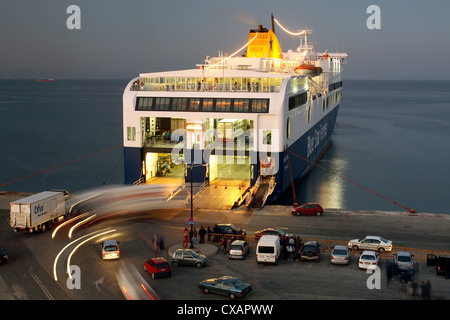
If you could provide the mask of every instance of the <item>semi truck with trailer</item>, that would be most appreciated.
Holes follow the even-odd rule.
[[[14,231],[25,231],[30,233],[38,231],[43,232],[51,228],[54,223],[63,219],[66,212],[65,196],[67,195],[62,191],[45,191],[10,203],[10,223]]]

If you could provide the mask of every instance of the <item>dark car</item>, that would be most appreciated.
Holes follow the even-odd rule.
[[[171,262],[173,266],[177,267],[177,266],[181,265],[196,266],[200,268],[205,266],[207,262],[207,257],[204,255],[199,254],[194,251],[190,249],[177,249],[173,254]]]
[[[252,285],[241,280],[235,277],[227,276],[221,276],[223,277],[209,279],[199,282],[199,288],[205,293],[210,293],[210,292],[229,296],[231,299],[235,299],[237,297],[243,297],[247,295],[252,292]]]
[[[171,268],[169,264],[165,258],[161,257],[156,257],[158,258],[152,258],[148,260],[144,263],[144,270],[149,272],[151,275],[153,279],[160,277],[170,277],[171,275]]]
[[[320,253],[319,244],[315,241],[307,241],[302,246],[300,254],[301,260],[312,260],[319,261]]]
[[[246,231],[241,228],[238,228],[231,224],[216,224],[213,228],[213,234],[230,235],[238,236],[242,235],[246,235]]]
[[[5,250],[6,249],[0,248],[0,264],[6,264],[8,260],[8,257]]]
[[[280,241],[283,242],[288,242],[290,238],[295,238],[294,234],[284,232],[284,231],[280,229],[270,228],[264,228],[266,229],[259,230],[255,232],[255,239],[257,240],[263,236],[264,235],[275,235],[280,237]]]
[[[447,271],[448,270],[450,274],[450,256],[446,255],[437,257],[437,256],[432,254],[428,254],[427,257],[427,266],[436,266],[436,274],[439,275],[445,275]]]
[[[300,206],[296,206],[291,209],[291,214],[299,216],[300,215],[317,215],[319,216],[323,214],[323,209],[321,205],[317,203],[307,203]]]

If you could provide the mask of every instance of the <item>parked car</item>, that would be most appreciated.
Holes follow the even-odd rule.
[[[349,259],[350,257],[349,252],[346,246],[339,245],[334,247],[332,252],[331,255],[330,262],[333,264],[349,264]]]
[[[231,259],[244,259],[247,254],[249,253],[250,249],[250,247],[248,243],[244,240],[234,240],[231,244],[228,253],[228,258]]]
[[[210,292],[229,296],[231,299],[235,299],[237,297],[244,297],[252,292],[252,285],[241,280],[235,277],[227,276],[223,276],[218,278],[207,279],[199,283],[199,288],[205,293],[210,293]]]
[[[312,260],[319,261],[320,253],[319,244],[315,241],[307,241],[302,246],[300,254],[301,260]]]
[[[365,250],[367,251],[363,251],[359,259],[358,267],[361,269],[375,268],[378,264],[379,260],[379,254],[373,251],[371,251]]]
[[[413,256],[410,252],[397,252],[394,256],[394,261],[393,261],[397,272],[400,273],[409,273],[410,276],[413,276],[415,273],[415,269],[413,259],[412,260]]]
[[[387,240],[381,237],[377,236],[366,236],[366,238],[362,239],[354,239],[349,241],[348,244],[348,249],[351,249],[355,251],[362,249],[363,250],[371,250],[376,251],[380,253],[382,253],[385,251],[392,251],[392,242],[391,240]]]
[[[196,266],[199,268],[206,266],[207,262],[207,257],[204,255],[199,254],[194,251],[190,249],[177,249],[173,254],[171,262],[173,266],[177,267],[177,266],[181,265]]]
[[[445,275],[448,269],[450,273],[450,256],[446,255],[437,257],[436,255],[432,254],[428,254],[427,257],[427,266],[436,266],[436,274],[439,275]]]
[[[170,277],[172,272],[171,273],[171,268],[168,262],[165,258],[161,257],[155,257],[157,258],[152,258],[144,262],[144,270],[149,272],[151,275],[153,279],[160,277]]]
[[[270,228],[264,228],[266,229],[259,230],[255,232],[255,239],[257,240],[263,236],[264,235],[272,235],[279,236],[282,243],[287,243],[291,238],[295,238],[295,235],[291,233],[287,233],[280,229]]]
[[[120,257],[119,243],[121,243],[114,240],[106,240],[101,243],[102,250],[102,259],[104,260],[115,259],[119,259]]]
[[[246,235],[246,231],[241,228],[238,228],[231,224],[216,224],[213,228],[213,232],[214,234],[218,234],[232,236],[237,236]]]
[[[8,257],[5,250],[6,249],[0,248],[0,264],[6,264],[8,260]]]
[[[296,206],[291,209],[291,214],[299,216],[300,215],[315,215],[319,216],[323,214],[323,209],[321,205],[317,203],[307,203],[300,206]]]

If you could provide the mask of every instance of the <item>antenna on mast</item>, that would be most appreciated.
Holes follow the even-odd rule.
[[[272,27],[272,31],[275,35],[275,31],[274,18],[273,13],[271,13],[271,19]]]

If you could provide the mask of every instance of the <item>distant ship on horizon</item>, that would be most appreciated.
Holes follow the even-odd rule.
[[[48,79],[39,79],[36,81],[41,82],[51,82],[55,80],[56,79],[50,78]]]

